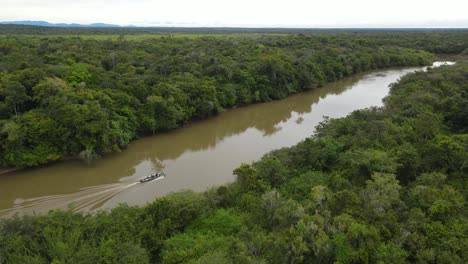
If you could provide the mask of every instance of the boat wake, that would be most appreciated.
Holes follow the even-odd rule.
[[[0,215],[5,217],[12,216],[17,213],[21,215],[26,214],[37,214],[46,213],[50,210],[55,209],[67,209],[76,212],[88,212],[97,208],[113,197],[127,189],[141,182],[134,182],[128,183],[117,183],[101,185],[83,188],[77,192],[68,194],[63,194],[46,196],[35,198],[23,199],[19,198],[14,201],[14,207],[0,211]]]

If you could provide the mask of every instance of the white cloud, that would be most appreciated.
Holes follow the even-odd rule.
[[[429,1],[417,0],[390,0],[386,1],[356,0],[352,1],[324,0],[317,1],[311,0],[290,0],[286,1],[268,0],[234,0],[230,1],[216,0],[163,0],[37,0],[0,0],[0,20],[45,20],[50,22],[83,23],[101,22],[118,24],[153,25],[169,24],[178,25],[225,26],[246,26],[325,27],[457,27],[468,27],[468,1],[462,0]]]

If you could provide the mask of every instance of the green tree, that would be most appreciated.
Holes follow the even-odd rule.
[[[0,94],[4,97],[4,101],[7,107],[13,110],[15,116],[19,116],[21,109],[21,105],[31,98],[26,94],[26,89],[21,83],[16,81],[5,80],[0,83]]]

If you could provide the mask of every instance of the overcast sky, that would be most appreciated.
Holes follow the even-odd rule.
[[[468,0],[390,0],[386,1],[374,0],[261,0],[0,0],[0,21],[27,20],[43,20],[54,23],[93,23],[98,22],[122,25],[155,26],[165,25],[184,26],[226,26],[321,27],[468,27]]]

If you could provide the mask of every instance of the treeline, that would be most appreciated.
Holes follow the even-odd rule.
[[[21,25],[17,24],[0,24],[0,35],[95,35],[121,35],[164,34],[184,33],[185,34],[247,34],[255,33],[262,34],[319,34],[354,33],[358,34],[365,33],[375,33],[379,34],[383,32],[415,34],[424,33],[458,33],[466,31],[466,29],[460,28],[367,28],[332,28],[328,29],[312,28],[247,28],[225,27],[131,27],[116,27],[112,26],[106,27],[61,26],[63,27],[53,26]]]
[[[0,221],[0,262],[13,263],[448,263],[468,263],[468,213],[466,209],[468,164],[468,62],[460,62],[453,66],[446,66],[405,76],[399,83],[393,85],[389,96],[385,98],[383,107],[356,111],[344,118],[326,120],[318,126],[314,135],[295,146],[271,152],[255,163],[242,165],[233,172],[238,176],[235,183],[215,188],[204,193],[182,192],[163,197],[142,208],[121,206],[111,211],[88,215],[70,212],[52,211],[48,215],[19,217]]]
[[[143,39],[139,41],[127,41],[124,36],[114,40],[99,40],[76,37],[0,36],[0,166],[35,166],[69,156],[79,156],[87,160],[93,159],[104,153],[121,150],[136,136],[173,129],[193,120],[206,118],[232,106],[261,102],[283,98],[289,94],[316,88],[326,83],[360,72],[384,67],[424,65],[429,64],[433,57],[428,52],[405,47],[412,43],[420,43],[426,50],[451,53],[463,51],[468,45],[467,32],[448,31],[432,34],[426,33],[416,34],[412,37],[406,33],[341,34],[295,35],[238,35],[222,37],[212,37]],[[442,38],[448,44],[444,46],[438,42]],[[385,39],[397,39],[386,45]]]

